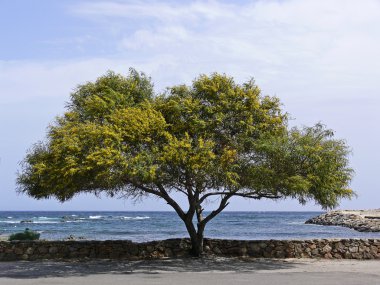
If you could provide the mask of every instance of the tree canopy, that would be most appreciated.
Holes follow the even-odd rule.
[[[50,126],[45,140],[36,144],[27,154],[17,180],[20,191],[38,199],[53,197],[65,201],[82,192],[100,193],[127,198],[138,198],[150,195],[161,198],[171,205],[185,224],[192,241],[194,253],[198,255],[202,252],[203,235],[206,224],[227,206],[231,197],[279,199],[289,197],[297,199],[302,203],[313,200],[324,208],[336,207],[341,198],[350,198],[355,194],[349,187],[353,172],[348,161],[349,149],[344,140],[335,139],[333,132],[320,123],[312,127],[288,128],[288,114],[282,111],[281,104],[277,97],[263,96],[253,80],[238,85],[233,78],[223,74],[202,75],[195,79],[191,86],[180,85],[169,88],[162,94],[154,94],[152,81],[144,74],[131,69],[127,77],[110,72],[96,80],[79,86],[72,94],[65,113]],[[186,209],[180,206],[173,195],[176,191],[185,195],[188,202]],[[203,211],[205,202],[218,200],[215,210],[205,215]]]

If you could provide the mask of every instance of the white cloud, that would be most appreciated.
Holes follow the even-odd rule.
[[[135,18],[139,19],[142,17],[154,18],[160,21],[176,21],[189,20],[214,19],[223,16],[223,17],[227,16],[234,17],[233,13],[228,12],[230,8],[235,9],[236,7],[230,4],[223,4],[217,1],[194,1],[189,3],[179,2],[146,1],[135,1],[123,2],[101,1],[99,2],[87,2],[81,3],[73,7],[72,11],[77,14],[91,17],[96,16],[104,17]]]
[[[95,35],[100,39],[111,34],[115,50],[106,58],[92,58],[53,62],[0,62],[1,94],[12,94],[12,99],[36,96],[52,96],[65,93],[82,81],[91,80],[110,69],[125,73],[130,65],[151,74],[159,90],[168,85],[185,82],[189,83],[197,74],[218,71],[233,75],[243,82],[253,75],[267,93],[297,97],[313,96],[346,98],[356,96],[360,93],[373,96],[379,88],[380,60],[378,53],[380,47],[380,2],[375,0],[355,1],[318,1],[294,0],[290,1],[258,1],[242,4],[227,4],[216,1],[175,2],[137,1],[103,2],[99,1],[79,3],[71,8],[71,12],[88,20],[101,20],[93,23],[94,34],[83,36],[96,42]],[[26,84],[17,84],[21,76]],[[5,96],[0,95],[2,100],[11,100]]]
[[[374,91],[379,87],[378,80],[380,73],[380,60],[378,53],[380,46],[380,2],[374,0],[358,1],[315,1],[295,0],[293,1],[256,1],[244,4],[227,4],[217,1],[175,2],[88,2],[80,4],[74,8],[76,14],[113,23],[124,23],[126,27],[135,26],[132,31],[120,31],[118,41],[119,53],[126,58],[131,53],[146,62],[159,61],[154,65],[163,67],[167,76],[175,79],[184,77],[188,81],[198,73],[216,71],[226,72],[244,80],[253,75],[272,92],[293,91],[293,94],[304,93],[306,87],[310,89],[320,86],[336,90],[344,96],[355,96],[344,91],[347,87],[359,90]],[[177,66],[170,75],[171,68],[165,69],[166,66]],[[164,62],[168,57],[172,62]]]

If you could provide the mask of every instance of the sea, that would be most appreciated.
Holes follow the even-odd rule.
[[[27,228],[39,232],[41,239],[52,240],[61,240],[71,237],[93,240],[131,240],[137,242],[175,238],[188,237],[185,226],[175,212],[115,212],[93,211],[72,211],[68,212],[56,211],[30,211],[20,212],[0,211],[0,235],[7,235],[23,231]],[[207,224],[204,237],[226,239],[256,240],[275,239],[303,239],[326,238],[380,238],[380,233],[363,233],[344,227],[315,225],[305,224],[306,220],[323,212],[223,212]]]

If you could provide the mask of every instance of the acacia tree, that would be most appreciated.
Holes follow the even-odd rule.
[[[348,165],[348,148],[344,141],[333,138],[333,132],[320,124],[299,129],[288,127],[287,114],[282,112],[278,97],[263,96],[252,80],[240,85],[230,77],[216,73],[209,76],[202,75],[195,79],[191,86],[180,85],[170,88],[163,94],[154,96],[150,79],[132,69],[127,77],[110,72],[91,83],[80,85],[72,94],[65,113],[50,126],[45,141],[37,143],[27,154],[17,180],[19,191],[38,199],[54,197],[62,201],[68,200],[78,193],[89,192],[97,195],[104,192],[109,195],[127,198],[139,198],[150,195],[163,199],[172,207],[184,223],[191,239],[193,255],[199,256],[202,252],[205,225],[227,207],[231,197],[279,199],[289,197],[298,199],[301,204],[311,199],[324,208],[334,208],[341,198],[350,198],[355,194],[348,188],[353,172]],[[179,193],[187,198],[187,206],[181,206],[173,193]],[[216,208],[205,215],[204,204],[211,201]]]

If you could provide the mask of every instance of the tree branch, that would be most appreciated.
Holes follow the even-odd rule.
[[[265,198],[276,199],[283,198],[281,197],[283,196],[269,193],[260,193],[254,192],[242,193],[221,191],[219,192],[214,192],[208,193],[204,195],[200,198],[199,203],[203,203],[204,201],[205,200],[211,196],[215,196],[228,195],[246,198],[257,199]]]
[[[158,191],[147,187],[143,185],[141,185],[129,180],[128,182],[132,184],[136,189],[139,189],[143,191],[144,192],[158,196],[161,198],[163,198],[161,194],[162,193]]]
[[[177,191],[187,196],[187,192],[181,189],[180,187],[172,185],[171,187],[172,187]]]
[[[160,195],[159,196],[165,200],[170,206],[172,206],[182,220],[183,220],[187,217],[186,216],[184,212],[177,202],[172,199],[167,192],[164,187],[160,184],[156,184],[160,192],[159,191]]]
[[[187,217],[186,216],[182,209],[177,202],[172,199],[165,189],[161,184],[155,184],[158,189],[158,191],[140,184],[138,184],[131,180],[127,181],[135,187],[135,188],[139,189],[144,192],[147,193],[155,195],[163,199],[171,206],[172,206],[182,220],[183,220]]]
[[[207,216],[199,223],[201,227],[203,227],[212,219],[227,207],[229,203],[228,204],[228,200],[234,195],[232,194],[228,194],[223,197],[218,208],[217,209],[213,211]]]

